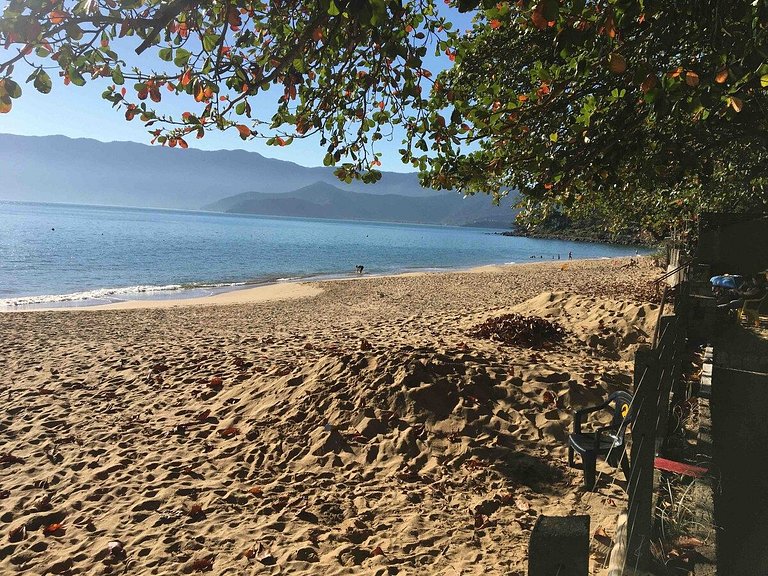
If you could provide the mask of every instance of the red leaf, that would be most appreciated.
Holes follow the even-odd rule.
[[[215,377],[211,377],[210,382],[209,380],[208,386],[212,388],[219,388],[223,387],[223,380],[222,378],[218,376],[213,376]]]
[[[492,19],[489,24],[492,29],[498,29],[500,26],[501,28],[501,23],[499,20],[495,19]]]
[[[225,438],[229,438],[233,436],[238,435],[241,433],[240,429],[236,427],[229,427],[218,431],[219,435]]]
[[[44,535],[50,535],[54,534],[63,528],[61,523],[53,523],[46,525],[43,530]]]
[[[251,136],[251,131],[247,126],[240,124],[242,125],[237,125],[236,127],[242,139],[243,138],[244,139],[250,136]]]
[[[377,546],[371,553],[372,556],[377,556],[384,555],[384,553],[381,547],[379,546]]]

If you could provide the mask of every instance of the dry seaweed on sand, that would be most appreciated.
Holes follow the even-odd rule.
[[[469,330],[468,334],[473,337],[492,340],[508,345],[515,345],[533,348],[539,348],[559,342],[565,335],[565,329],[557,323],[535,316],[526,316],[519,314],[508,314],[489,319],[482,323],[475,326]]]

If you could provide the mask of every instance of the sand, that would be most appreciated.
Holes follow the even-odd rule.
[[[564,443],[574,409],[599,402],[610,391],[629,388],[633,350],[651,337],[656,314],[649,282],[658,273],[643,259],[640,267],[621,268],[626,259],[527,264],[460,272],[327,281],[228,293],[223,300],[120,305],[129,309],[0,313],[0,458],[0,493],[0,574],[174,574],[210,571],[216,574],[525,574],[529,533],[538,515],[592,514],[592,532],[602,528],[611,534],[623,502],[624,479],[603,464],[596,494],[583,491],[581,471],[568,468]],[[466,335],[477,322],[508,312],[540,315],[559,321],[569,332],[564,342],[545,352],[506,346]],[[605,550],[599,538],[593,540],[593,573],[601,573]]]

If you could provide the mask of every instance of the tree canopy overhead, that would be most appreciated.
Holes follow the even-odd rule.
[[[289,145],[292,139],[319,133],[327,165],[335,165],[340,178],[378,179],[376,141],[400,130],[406,135],[401,158],[419,168],[425,185],[501,195],[519,189],[531,220],[552,211],[606,218],[607,225],[628,223],[659,232],[703,208],[745,210],[766,207],[765,164],[768,153],[768,8],[765,1],[681,0],[672,3],[643,0],[551,0],[507,2],[447,0],[448,8],[431,0],[214,1],[174,0],[10,0],[0,19],[0,41],[8,55],[0,60],[0,112],[9,112],[25,81],[44,94],[51,90],[53,74],[74,85],[105,77],[104,96],[130,120],[146,122],[154,142],[185,147],[190,137],[202,137],[209,128],[231,130],[242,138],[264,137],[275,146]],[[175,94],[188,97],[189,110],[177,118],[163,113],[163,101]],[[472,30],[456,31],[449,20],[455,9],[474,14]],[[429,53],[447,55],[453,66],[439,73],[426,69]],[[136,53],[156,55],[149,68],[136,66]],[[270,102],[267,118],[260,114]]]

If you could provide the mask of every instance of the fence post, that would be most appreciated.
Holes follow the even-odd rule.
[[[657,418],[657,400],[659,377],[658,351],[644,348],[637,351],[635,358],[633,409],[635,416],[632,427],[632,444],[630,462],[630,476],[628,484],[629,503],[628,514],[628,552],[627,557],[629,566],[636,569],[645,567],[649,559],[652,528],[653,480],[653,466],[656,448],[655,441]]]
[[[666,439],[670,414],[670,399],[672,387],[677,376],[676,365],[679,361],[679,354],[677,348],[678,320],[677,316],[665,316],[660,319],[662,337],[659,341],[658,352],[658,365],[659,371],[656,389],[656,430],[655,449],[659,450]]]

